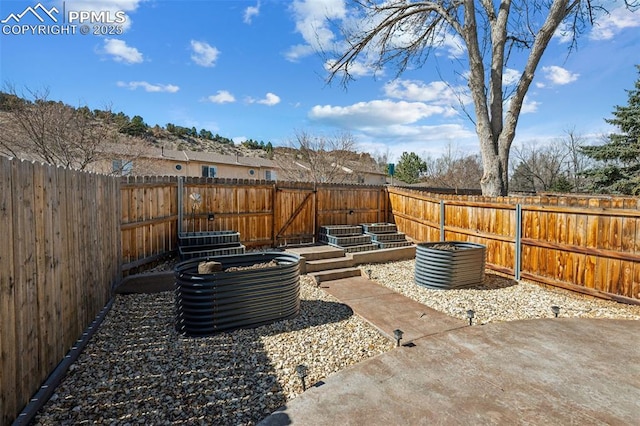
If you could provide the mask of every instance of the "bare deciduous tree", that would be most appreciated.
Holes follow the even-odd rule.
[[[543,191],[566,192],[582,192],[587,189],[588,181],[583,175],[589,164],[589,159],[581,152],[580,147],[584,145],[584,138],[580,136],[573,130],[569,130],[563,138],[555,140],[549,145],[542,145],[534,141],[523,145],[514,147],[513,152],[514,161],[512,167],[510,188],[515,191],[536,192]]]
[[[482,189],[485,195],[495,196],[507,194],[509,156],[518,120],[525,98],[543,54],[555,32],[562,26],[563,33],[573,36],[574,42],[582,31],[593,22],[596,12],[605,10],[602,3],[580,0],[519,1],[507,0],[494,1],[484,0],[437,0],[409,2],[405,0],[355,0],[362,14],[359,25],[343,29],[347,47],[330,64],[330,80],[340,75],[346,85],[352,78],[351,70],[361,69],[363,63],[378,70],[392,62],[398,64],[398,76],[410,66],[423,66],[432,50],[443,44],[446,38],[452,38],[465,48],[467,63],[462,65],[473,100],[474,109],[473,118],[479,140],[483,166]],[[504,78],[512,52],[519,50],[528,53],[518,81],[514,86],[507,85]],[[639,4],[634,0],[625,0],[626,7],[635,7]]]
[[[106,109],[95,113],[85,106],[77,108],[58,102],[49,100],[49,89],[36,90],[26,89],[25,93],[18,94],[13,86],[6,85],[5,92],[1,94],[0,123],[0,153],[9,156],[40,161],[69,168],[119,174],[135,159],[139,158],[146,150],[143,141],[119,133],[117,124],[113,121],[116,116]],[[120,160],[121,168],[113,168],[112,159]]]
[[[573,128],[565,131],[565,136],[560,141],[567,153],[566,158],[566,170],[574,192],[583,192],[587,190],[589,185],[589,179],[585,177],[583,172],[593,165],[593,161],[582,152],[581,147],[586,145],[586,139],[578,133]]]
[[[360,155],[355,152],[356,145],[352,136],[346,133],[331,137],[312,135],[304,131],[296,131],[294,140],[290,141],[289,148],[278,148],[275,158],[286,180],[331,183],[358,182],[358,173],[353,167]]]
[[[442,188],[465,189],[480,189],[480,182],[482,175],[482,164],[478,155],[465,155],[459,151],[455,150],[451,144],[448,144],[446,151],[439,157],[435,159],[431,158],[426,159],[427,170],[423,175],[422,181],[429,186]]]
[[[563,173],[563,164],[565,161],[567,153],[563,146],[559,144],[555,144],[546,146],[533,142],[520,147],[514,147],[514,157],[516,161],[512,176],[512,185],[514,190],[519,191],[533,192],[544,191],[550,191],[559,178]]]

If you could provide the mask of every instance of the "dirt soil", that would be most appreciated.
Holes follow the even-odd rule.
[[[231,267],[224,269],[225,272],[229,272],[245,270],[257,269],[261,269],[278,266],[279,265],[277,261],[276,260],[272,260],[268,262],[257,263],[252,265],[246,266]]]

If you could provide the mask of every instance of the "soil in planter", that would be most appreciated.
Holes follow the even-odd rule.
[[[458,246],[453,244],[443,243],[442,244],[438,244],[430,246],[429,249],[447,251],[455,251],[468,249],[473,247]]]
[[[229,272],[246,270],[257,269],[261,269],[273,267],[280,265],[279,264],[275,259],[268,262],[254,263],[256,264],[245,266],[239,266],[231,267],[224,269],[225,272]]]

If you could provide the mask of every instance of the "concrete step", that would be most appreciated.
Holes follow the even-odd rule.
[[[375,250],[378,248],[377,244],[371,243],[367,244],[355,245],[351,246],[343,247],[346,253],[355,253],[359,252]]]
[[[334,269],[346,268],[350,268],[354,266],[354,262],[352,256],[343,256],[345,257],[338,258],[320,259],[318,260],[306,261],[306,273],[311,273],[320,271],[324,271]]]
[[[326,281],[330,281],[342,279],[346,278],[357,277],[361,276],[361,270],[358,268],[338,268],[340,269],[335,269],[323,271],[319,271],[308,274],[314,277],[317,282],[321,283]]]
[[[357,265],[369,263],[380,263],[392,261],[415,259],[416,246],[413,244],[409,246],[393,248],[372,250],[355,253],[350,253],[349,256],[353,257],[354,265]]]
[[[286,251],[291,253],[296,254],[304,258],[307,262],[325,259],[329,259],[340,258],[345,257],[345,253],[343,249],[331,246],[325,245],[316,245],[318,246],[313,246],[290,248],[286,249]]]

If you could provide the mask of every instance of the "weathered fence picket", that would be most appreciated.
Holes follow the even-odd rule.
[[[640,298],[640,200],[636,198],[567,196],[511,197],[490,197],[431,194],[404,188],[388,187],[391,215],[404,233],[418,241],[459,240],[487,245],[487,267],[503,273],[596,296],[636,304]]]
[[[107,176],[84,173],[31,162],[0,158],[0,424],[10,424],[45,379],[62,359],[111,296],[112,287],[121,277],[119,189],[119,181]]]

